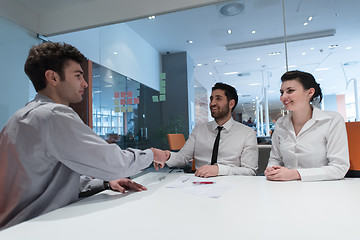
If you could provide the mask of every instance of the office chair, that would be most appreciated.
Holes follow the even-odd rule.
[[[180,150],[184,145],[186,141],[185,142],[185,138],[183,134],[167,134],[167,138],[169,145],[169,150],[173,151]],[[192,164],[191,169],[190,169],[187,167],[184,168],[184,172],[193,173],[196,171],[195,164],[195,160],[193,157]]]
[[[350,168],[345,177],[360,177],[360,126],[360,122],[345,122],[346,126],[348,141],[349,152],[350,164]]]

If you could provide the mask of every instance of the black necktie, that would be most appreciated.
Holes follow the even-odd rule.
[[[218,152],[220,137],[220,133],[223,128],[222,126],[218,126],[217,129],[218,129],[218,133],[214,143],[212,155],[211,161],[211,165],[215,165],[213,164],[217,163]]]

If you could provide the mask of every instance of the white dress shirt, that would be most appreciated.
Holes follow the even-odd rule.
[[[349,160],[347,136],[344,120],[340,114],[336,112],[327,111],[323,111],[313,106],[312,117],[302,128],[296,137],[291,118],[291,113],[281,118],[277,121],[272,139],[272,149],[270,155],[268,166],[284,166],[290,169],[297,169],[301,177],[301,181],[308,181],[327,180],[340,179],[344,177],[349,168]]]
[[[70,107],[55,103],[48,97],[38,94],[34,100],[21,109],[17,111],[4,127],[0,134],[0,228],[8,227],[66,205],[77,200],[80,187],[80,173],[107,181],[133,175],[150,165],[153,159],[153,154],[151,150],[140,151],[132,149],[122,150],[115,144],[109,144],[96,134],[89,127],[85,125],[76,113]]]
[[[230,118],[223,126],[220,136],[217,164],[219,168],[219,172],[218,175],[255,175],[258,165],[258,152],[256,135],[254,130]],[[218,126],[214,120],[210,122],[196,125],[182,149],[177,153],[172,152],[170,157],[166,164],[170,167],[184,167],[194,156],[196,168],[206,165],[210,165],[214,142],[218,132],[217,128]]]

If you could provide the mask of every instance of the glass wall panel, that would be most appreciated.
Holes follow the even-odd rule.
[[[93,130],[107,141],[113,143],[117,143],[120,147],[124,149],[128,147],[144,149],[153,146],[158,146],[159,139],[155,139],[155,130],[161,126],[154,124],[160,122],[160,104],[152,104],[152,96],[158,94],[158,92],[150,88],[131,79],[93,62]],[[149,126],[154,129],[150,130]]]
[[[300,70],[312,73],[320,85],[324,96],[322,107],[326,110],[336,111],[342,114],[346,121],[360,120],[356,115],[356,106],[355,99],[358,90],[357,86],[357,82],[360,78],[360,33],[359,29],[360,17],[358,10],[360,7],[360,2],[355,0],[334,1],[330,0],[306,1],[289,0],[285,1],[286,13],[286,27],[288,39],[296,35],[295,41],[288,42],[288,54],[289,70]]]

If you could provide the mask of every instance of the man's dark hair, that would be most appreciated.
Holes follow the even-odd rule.
[[[238,97],[236,89],[233,87],[224,83],[218,82],[212,87],[212,91],[217,90],[217,89],[224,90],[225,94],[225,95],[227,98],[228,102],[233,99],[235,102],[235,104],[233,108],[232,107],[232,112],[233,112],[238,102]]]
[[[78,50],[74,47],[65,43],[61,43],[47,42],[35,46],[30,49],[29,54],[24,67],[25,72],[32,82],[37,92],[45,88],[46,84],[45,72],[48,70],[52,70],[59,74],[60,80],[64,80],[64,68],[68,60],[73,60],[80,64],[87,60],[86,59],[85,56]]]
[[[295,80],[299,81],[305,90],[307,90],[311,88],[315,88],[315,92],[310,100],[311,103],[315,98],[319,98],[319,102],[321,102],[322,98],[322,92],[320,86],[316,81],[313,75],[309,73],[296,70],[294,71],[289,71],[283,74],[281,78],[282,83],[283,82],[291,80]]]

